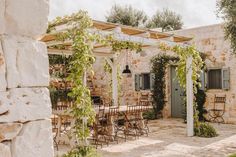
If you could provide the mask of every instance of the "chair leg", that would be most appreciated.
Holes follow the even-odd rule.
[[[57,141],[56,143],[56,138],[54,136],[53,141],[55,145],[56,147],[57,152],[59,150],[58,145]]]

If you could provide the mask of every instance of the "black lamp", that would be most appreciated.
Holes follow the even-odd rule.
[[[125,74],[131,74],[131,70],[129,69],[129,65],[126,65],[126,66],[122,73]]]
[[[128,49],[127,47],[126,52],[126,64],[125,68],[122,73],[125,74],[131,74],[131,70],[129,69],[128,60],[128,52],[129,54]]]

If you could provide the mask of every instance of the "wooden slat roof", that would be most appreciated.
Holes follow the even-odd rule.
[[[99,30],[112,30],[115,28],[119,27],[121,28],[121,32],[128,35],[137,35],[145,33],[150,33],[149,38],[158,39],[166,38],[171,37],[175,38],[174,39],[174,42],[184,42],[189,41],[193,38],[181,36],[170,33],[165,33],[152,30],[145,29],[141,28],[139,28],[128,26],[117,24],[106,22],[99,21],[95,20],[93,20],[93,24],[94,28],[98,29]],[[55,40],[55,35],[51,34],[46,34],[39,40],[46,42],[50,41]]]
[[[124,35],[117,40],[120,40],[124,38],[122,37],[130,38],[134,41],[136,41],[142,39],[145,41],[143,44],[144,47],[150,46],[150,43],[155,43],[153,44],[163,41],[161,40],[166,41],[174,43],[184,43],[188,41],[192,40],[192,38],[183,36],[176,35],[172,33],[167,33],[141,28],[139,28],[128,26],[117,24],[112,23],[93,20],[93,27],[97,30],[104,32],[112,33],[115,29],[119,28],[121,35]],[[59,32],[63,31],[63,29],[61,30],[54,31],[51,33],[43,35],[40,39],[40,41],[47,42],[45,43],[49,46],[56,45],[63,45],[67,47],[70,47],[72,43],[71,41],[59,42],[61,41],[56,41],[56,34]],[[96,45],[95,48],[99,49],[103,47],[103,45]],[[66,25],[64,24],[60,26],[59,27],[66,29]],[[59,53],[63,51],[63,52],[67,52],[67,50],[61,51],[59,49]],[[56,52],[55,48],[50,52]]]

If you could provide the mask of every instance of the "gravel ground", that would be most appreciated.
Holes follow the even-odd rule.
[[[188,137],[186,135],[186,125],[182,119],[161,119],[149,122],[150,132],[148,137],[142,137],[136,141],[133,139],[129,140],[128,142],[120,141],[117,147],[116,143],[112,144],[107,147],[99,148],[98,150],[102,157],[174,157],[184,157],[182,156],[191,157],[196,157],[200,156],[205,157],[223,157],[236,152],[236,125],[224,124],[212,124],[216,129],[219,136],[212,138]],[[68,148],[65,146],[59,146],[60,150],[59,154],[62,154]],[[58,154],[56,151],[55,154]]]

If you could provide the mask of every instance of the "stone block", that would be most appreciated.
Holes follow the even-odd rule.
[[[0,34],[3,34],[5,30],[5,22],[4,18],[5,12],[5,0],[0,0]]]
[[[35,121],[24,124],[23,128],[19,135],[15,138],[12,141],[12,156],[15,157],[52,157],[54,156],[53,149],[53,142],[52,133],[51,120],[41,120],[39,121]]]
[[[51,104],[49,94],[49,92],[47,88],[15,88],[5,92],[0,92],[0,102],[1,106],[7,109],[9,113],[1,115],[0,116],[0,123],[3,122],[24,122],[41,119],[50,118],[52,112],[51,108]]]
[[[8,0],[6,1],[5,14],[5,30],[6,34],[22,35],[30,37],[37,37],[37,36],[45,33],[47,28],[49,9],[49,4],[48,0],[22,0],[18,1],[14,0]]]
[[[3,54],[3,50],[1,46],[1,42],[0,44],[0,91],[5,91],[6,89],[7,84],[6,81],[6,68],[5,59]],[[1,22],[1,18],[0,20]]]
[[[11,157],[11,154],[10,147],[4,144],[0,143],[0,157]]]
[[[0,124],[0,142],[8,140],[12,140],[14,138],[18,135],[22,128],[23,124],[19,123],[2,123],[4,124]]]
[[[22,87],[47,86],[49,85],[49,69],[48,71],[49,64],[46,45],[44,43],[26,38],[22,38],[13,36],[4,36],[2,39],[3,50],[5,58],[6,63],[7,75],[7,87],[10,88]]]

